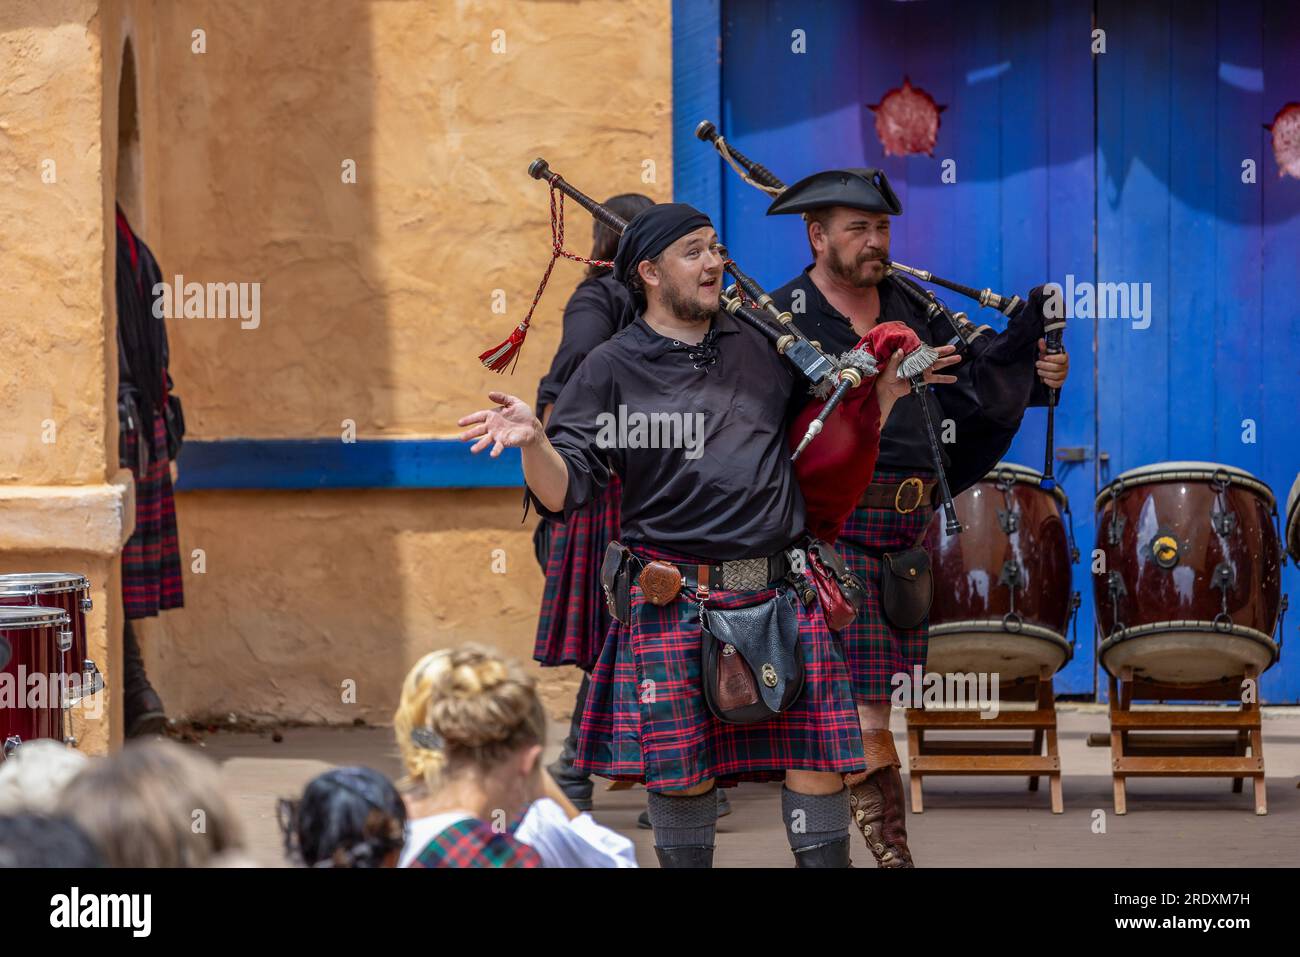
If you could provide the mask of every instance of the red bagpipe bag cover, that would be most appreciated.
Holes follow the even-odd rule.
[[[880,438],[879,405],[875,389],[875,377],[864,375],[861,385],[849,391],[824,424],[823,429],[795,462],[795,473],[805,500],[808,530],[817,538],[833,544],[870,483],[878,457]],[[874,356],[882,375],[891,356],[900,349],[906,354],[922,345],[913,329],[900,322],[886,322],[876,326],[860,339],[854,351],[864,350]],[[798,446],[813,419],[820,414],[826,400],[813,400],[798,414],[788,430],[788,444],[792,450]]]

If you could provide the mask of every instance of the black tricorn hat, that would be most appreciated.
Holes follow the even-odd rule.
[[[767,215],[801,213],[824,207],[841,206],[894,215],[901,215],[901,205],[882,170],[874,168],[853,168],[820,172],[799,181],[782,192],[768,208]]]

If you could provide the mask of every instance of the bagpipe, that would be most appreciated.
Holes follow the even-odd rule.
[[[942,318],[951,327],[953,335],[948,343],[955,346],[959,354],[965,354],[982,333],[963,312],[952,312],[934,293],[907,278],[912,277],[950,289],[1008,317],[1008,328],[1024,315],[1026,302],[1017,296],[1002,296],[988,288],[980,289],[935,276],[930,272],[888,260],[885,274],[895,279],[895,287],[917,306],[929,325]],[[766,167],[750,159],[725,140],[712,122],[704,120],[695,129],[697,138],[712,145],[727,164],[748,184],[773,197],[779,196],[787,185]],[[1050,491],[1056,484],[1054,476],[1054,411],[1059,399],[1059,389],[1049,389],[1045,455],[1042,488]],[[1043,326],[1047,354],[1060,354],[1063,350],[1064,317],[1048,317]],[[940,471],[940,479],[947,496],[946,484]],[[926,427],[932,431],[932,425],[927,414]]]
[[[874,388],[858,388],[874,378],[897,350],[906,353],[897,374],[912,381],[914,388],[924,388],[923,376],[939,355],[903,323],[882,323],[861,339],[853,350],[838,357],[826,354],[799,329],[790,313],[779,310],[768,293],[719,246],[725,269],[736,281],[720,294],[720,305],[728,314],[762,334],[810,385],[814,398],[793,421],[788,438],[796,473],[807,502],[809,527],[822,539],[832,542],[869,483],[879,446],[879,409]],[[479,355],[481,363],[499,373],[516,363],[534,313],[558,257],[608,267],[613,263],[591,261],[564,249],[564,198],[573,199],[598,221],[621,236],[629,223],[573,186],[539,157],[528,168],[529,175],[548,184],[551,200],[552,255],[527,314],[505,341]],[[931,427],[932,451],[942,480],[939,446]],[[956,522],[949,495],[945,501],[950,531]],[[812,455],[803,455],[817,436],[825,436]]]

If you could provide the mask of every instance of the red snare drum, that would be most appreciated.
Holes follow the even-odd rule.
[[[1067,534],[1068,499],[1058,485],[1051,493],[1041,488],[1042,473],[1020,465],[1001,463],[982,480],[956,497],[954,504],[964,533],[947,535],[941,515],[938,511],[925,541],[933,563],[934,598],[929,620],[929,649],[926,670],[938,673],[997,673],[1003,681],[1038,676],[1044,666],[1054,674],[1071,659],[1073,647],[1066,630],[1079,596],[1071,592],[1072,534]]]
[[[49,573],[25,573],[0,575],[0,605],[36,605],[64,609],[70,621],[66,636],[61,636],[60,650],[64,652],[60,667],[70,675],[80,674],[81,678],[71,684],[72,691],[66,703],[70,706],[85,696],[102,689],[103,679],[95,663],[88,658],[86,616],[92,607],[89,582],[85,577],[69,573],[53,572]]]
[[[1270,487],[1242,469],[1207,462],[1166,462],[1126,471],[1102,490],[1097,499],[1097,546],[1105,555],[1106,573],[1094,575],[1094,594],[1101,642],[1099,660],[1112,676],[1131,666],[1136,677],[1172,685],[1195,685],[1242,677],[1249,665],[1262,673],[1277,660],[1280,648],[1273,638],[1281,607],[1281,545],[1273,520],[1277,510]]]
[[[58,649],[58,633],[68,631],[69,621],[66,612],[60,609],[35,606],[19,607],[0,607],[0,659],[9,658],[0,668],[0,741],[7,751],[24,741],[36,738],[63,740],[62,654]]]

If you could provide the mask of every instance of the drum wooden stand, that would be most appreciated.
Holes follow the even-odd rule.
[[[1063,804],[1055,702],[1051,669],[1043,667],[1038,677],[1002,685],[998,701],[1029,701],[1037,703],[1035,710],[1000,710],[995,718],[983,718],[978,710],[940,710],[908,709],[906,713],[912,813],[923,813],[922,783],[925,776],[980,775],[1029,776],[1029,791],[1038,791],[1038,778],[1045,775],[1049,781],[1052,814],[1063,814]],[[1017,730],[1033,732],[1029,741],[965,737],[959,740],[927,741],[925,735],[932,730],[973,732]]]
[[[1234,793],[1242,793],[1244,777],[1253,779],[1255,814],[1267,814],[1260,704],[1242,702],[1240,709],[1141,711],[1130,710],[1133,700],[1210,700],[1241,701],[1241,682],[1229,681],[1200,686],[1164,685],[1132,677],[1132,668],[1123,669],[1119,678],[1110,677],[1109,742],[1104,735],[1090,735],[1089,745],[1111,747],[1115,814],[1126,814],[1126,778],[1131,777],[1232,777]],[[1258,672],[1251,667],[1242,680],[1258,680]],[[1198,732],[1226,731],[1231,733],[1213,735]]]

